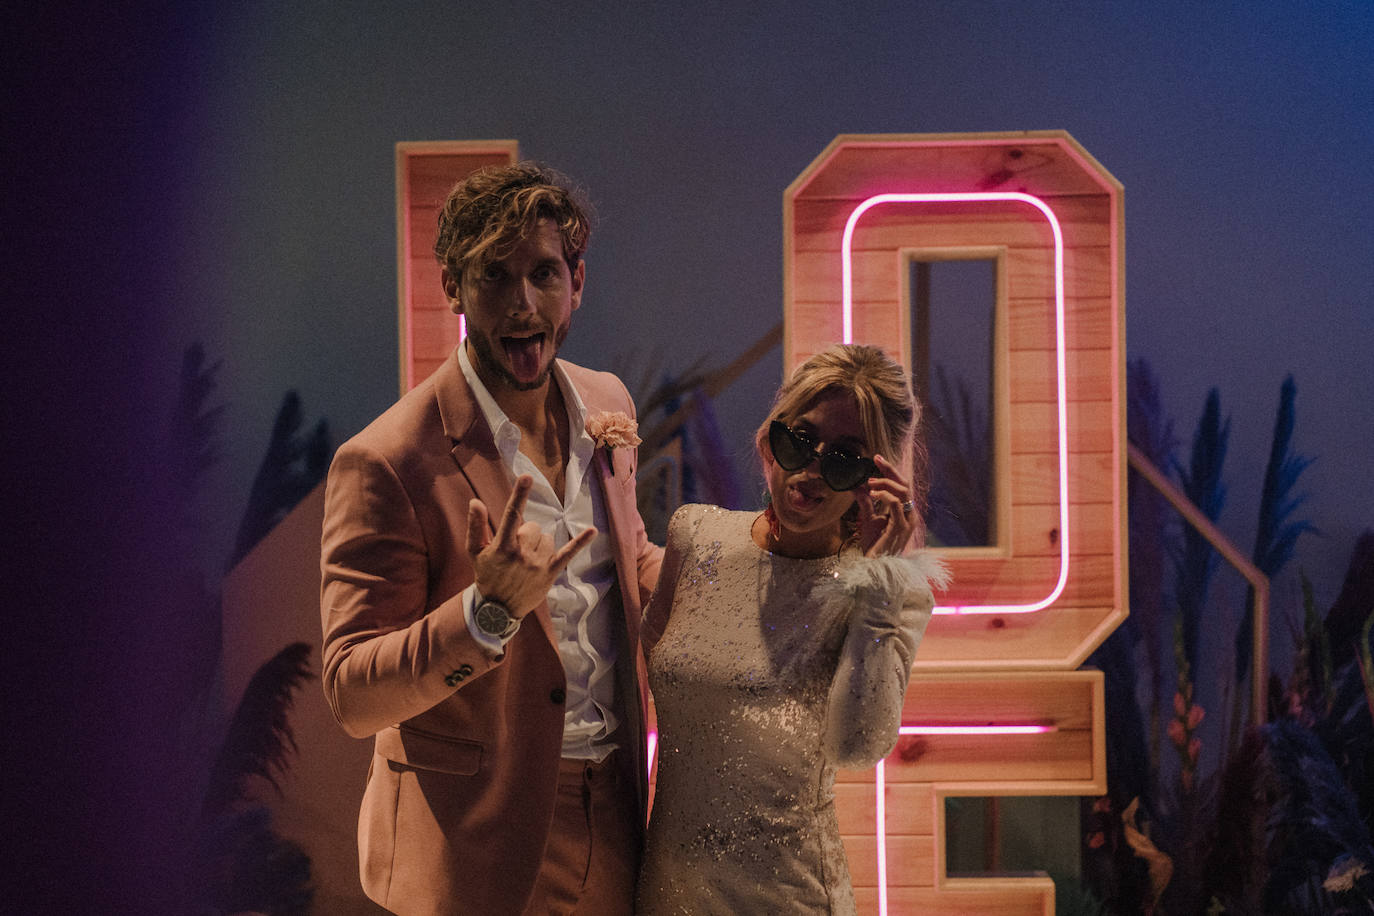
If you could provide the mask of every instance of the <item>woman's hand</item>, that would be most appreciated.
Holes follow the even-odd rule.
[[[874,460],[881,475],[870,478],[866,486],[855,491],[859,514],[858,535],[860,546],[866,556],[898,555],[904,552],[909,545],[918,521],[914,516],[912,486],[897,468],[880,455],[875,455]]]

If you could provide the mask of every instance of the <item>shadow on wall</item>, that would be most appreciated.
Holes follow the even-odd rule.
[[[167,482],[176,511],[168,539],[181,571],[183,650],[200,679],[186,690],[178,733],[184,774],[174,799],[193,828],[178,854],[190,857],[185,895],[199,913],[238,912],[372,914],[384,912],[363,896],[357,877],[356,814],[371,751],[368,743],[349,739],[335,723],[314,680],[311,657],[319,658],[318,584],[324,474],[333,448],[323,419],[307,429],[297,394],[284,395],[222,581],[215,583],[200,568],[197,533],[204,528],[196,509],[204,480],[220,456],[222,406],[213,403],[218,365],[208,363],[201,345],[186,350],[168,440]]]

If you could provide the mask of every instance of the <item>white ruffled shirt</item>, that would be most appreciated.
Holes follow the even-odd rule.
[[[559,548],[589,526],[598,532],[590,545],[577,553],[549,591],[547,600],[567,681],[562,757],[601,761],[618,746],[609,739],[619,723],[614,713],[616,649],[612,621],[621,608],[603,495],[592,482],[592,466],[596,444],[586,432],[587,409],[561,367],[555,361],[553,376],[561,391],[569,420],[569,452],[563,497],[560,502],[548,480],[519,449],[521,431],[502,411],[470,365],[465,345],[459,345],[459,365],[488,424],[504,466],[516,477],[527,473],[534,481],[524,511],[524,520],[537,523]],[[473,615],[478,595],[475,584],[464,590],[463,605],[468,627],[474,637],[495,654],[503,651],[503,642],[478,630]],[[494,520],[505,507],[487,507]]]

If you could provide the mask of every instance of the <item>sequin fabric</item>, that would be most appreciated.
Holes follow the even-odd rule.
[[[659,725],[657,784],[635,912],[643,914],[845,914],[854,912],[854,900],[834,808],[833,785],[836,765],[870,765],[890,750],[895,738],[912,655],[929,614],[929,590],[923,592],[924,606],[903,615],[903,597],[875,589],[836,588],[847,558],[789,559],[760,550],[749,535],[756,514],[687,505],[670,524],[665,574],[676,564],[677,576],[662,583],[647,612],[645,632],[663,634],[651,651],[649,672]]]

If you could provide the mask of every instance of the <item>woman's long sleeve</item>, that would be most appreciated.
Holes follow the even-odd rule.
[[[824,583],[820,590],[822,600],[842,600],[853,605],[830,693],[824,741],[827,758],[837,767],[858,769],[870,766],[887,755],[896,744],[906,689],[914,657],[935,605],[930,584],[943,584],[946,572],[930,554],[907,557],[862,558],[846,565],[835,579]]]

